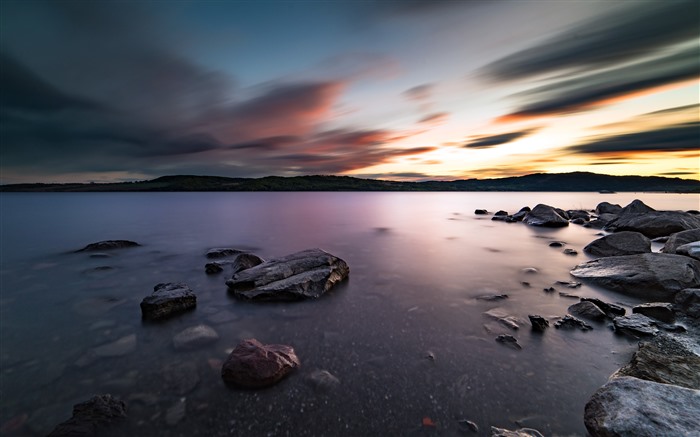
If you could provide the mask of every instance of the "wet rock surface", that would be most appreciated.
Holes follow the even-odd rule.
[[[246,252],[238,249],[230,248],[212,248],[207,251],[206,257],[210,259],[215,259],[229,257]]]
[[[529,212],[524,217],[523,222],[531,226],[550,227],[564,227],[569,225],[568,219],[564,218],[555,208],[544,204],[538,204]]]
[[[152,294],[143,299],[140,305],[143,317],[150,320],[162,320],[192,309],[196,306],[196,296],[188,286],[184,283],[162,283],[155,286]]]
[[[522,428],[515,430],[510,430],[494,427],[492,426],[490,430],[491,432],[491,437],[544,437],[543,434],[536,430],[531,428]]]
[[[634,314],[627,316],[620,316],[613,319],[613,323],[616,331],[619,332],[637,337],[642,336],[651,336],[656,335],[659,331],[654,321],[648,317],[641,314]]]
[[[617,204],[612,204],[608,202],[601,202],[596,206],[595,211],[597,215],[604,214],[618,214],[622,211],[622,207]]]
[[[700,260],[700,240],[695,242],[688,243],[677,247],[676,252],[677,254],[687,256]]]
[[[254,267],[239,272],[226,282],[230,292],[237,297],[247,299],[269,301],[285,301],[312,298],[318,298],[348,276],[349,269],[345,261],[319,249],[310,249],[267,261]]]
[[[140,244],[133,241],[125,240],[107,240],[93,243],[87,245],[83,248],[76,251],[77,252],[99,252],[107,250],[111,250],[125,248],[140,246]]]
[[[223,271],[223,267],[220,263],[216,262],[211,262],[213,263],[207,263],[205,266],[205,273],[208,274],[214,274],[219,273]]]
[[[700,217],[695,216],[684,212],[672,211],[655,211],[644,213],[623,213],[615,219],[608,222],[604,229],[612,232],[629,231],[639,232],[650,238],[666,236],[683,231],[700,228]]]
[[[597,306],[604,312],[605,312],[608,317],[613,318],[616,316],[623,316],[626,314],[626,310],[622,307],[618,305],[606,302],[596,298],[583,297],[580,301],[585,301],[594,303]]]
[[[676,310],[689,317],[695,319],[700,319],[700,288],[689,288],[683,290],[676,294],[674,301]]]
[[[659,302],[654,302],[638,305],[633,308],[633,313],[637,313],[667,323],[672,323],[675,318],[673,310],[673,306],[671,303]]]
[[[638,254],[651,252],[651,241],[641,233],[626,231],[611,234],[595,240],[583,248],[584,252],[590,255],[598,257],[617,256]]]
[[[539,315],[527,315],[530,321],[532,326],[532,330],[535,331],[541,332],[545,331],[548,326],[549,328],[549,321],[543,317]]]
[[[700,241],[700,229],[691,229],[689,230],[675,233],[669,236],[660,252],[675,254],[678,247],[697,241]]]
[[[205,346],[215,342],[219,339],[219,336],[213,328],[203,324],[187,328],[177,334],[173,338],[173,344],[176,350],[190,350]]]
[[[73,407],[73,414],[71,418],[57,426],[49,435],[49,437],[92,437],[103,431],[112,424],[126,418],[126,404],[122,401],[115,398],[108,394],[96,396],[85,402],[77,404]]]
[[[264,260],[256,255],[249,253],[243,253],[238,255],[237,255],[232,264],[232,274],[254,267],[264,262]]]
[[[583,321],[574,317],[570,315],[566,315],[566,316],[554,323],[555,328],[560,329],[569,329],[567,330],[575,329],[579,329],[583,331],[587,331],[593,329],[592,327]]]
[[[501,334],[496,337],[496,341],[507,346],[517,350],[522,349],[522,347],[518,342],[518,341],[514,336],[507,334]]]
[[[236,346],[222,366],[221,376],[226,383],[234,386],[246,388],[261,388],[273,385],[289,374],[293,370],[300,366],[300,362],[292,346],[274,344],[265,346],[255,339],[247,339]]]
[[[572,305],[568,307],[568,311],[572,314],[584,318],[591,320],[597,321],[601,321],[606,319],[606,315],[604,311],[592,302],[586,301],[582,301]]]

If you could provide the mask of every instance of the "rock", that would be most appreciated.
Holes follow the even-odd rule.
[[[126,418],[126,404],[122,401],[115,398],[108,394],[96,396],[85,402],[74,405],[72,417],[66,421],[58,425],[49,435],[49,437],[91,437],[96,435],[112,424]]]
[[[563,252],[564,254],[574,256],[578,254],[578,253],[575,249],[567,248],[563,250]]]
[[[319,249],[310,249],[267,261],[254,267],[242,271],[234,275],[226,284],[235,297],[258,300],[296,300],[308,298],[318,298],[348,276],[349,269],[345,261]]]
[[[490,219],[493,221],[508,221],[509,216],[505,215],[495,215]]]
[[[504,210],[500,210],[493,214],[496,216],[508,216],[508,212]]]
[[[588,228],[597,229],[602,229],[610,222],[618,217],[616,214],[601,214],[594,220],[592,220],[584,224],[584,227]]]
[[[606,314],[598,306],[591,302],[587,301],[582,301],[568,307],[568,310],[571,314],[588,319],[596,321],[601,321],[606,319]]]
[[[612,204],[608,202],[601,202],[596,206],[595,211],[597,215],[604,214],[618,214],[622,211],[622,207],[617,204]]]
[[[683,289],[700,285],[700,261],[679,255],[654,253],[599,258],[576,266],[570,273],[575,277],[605,288],[641,297],[664,300],[672,300],[675,293]]]
[[[142,314],[145,319],[155,320],[164,319],[194,308],[196,305],[196,296],[188,286],[184,283],[162,283],[155,286],[152,294],[143,299],[140,305],[141,306]]]
[[[568,220],[560,215],[553,207],[542,204],[538,204],[524,217],[523,221],[527,224],[532,226],[551,227],[564,227],[569,225]]]
[[[671,384],[700,391],[700,357],[687,348],[684,344],[665,334],[659,335],[648,341],[641,342],[638,350],[631,359],[630,363],[618,370],[614,376],[630,376],[650,381],[666,384]]]
[[[214,274],[219,273],[223,271],[223,267],[220,263],[214,262],[210,263],[205,264],[205,273],[208,274]]]
[[[654,211],[641,214],[623,214],[612,220],[606,225],[604,229],[611,232],[632,231],[639,232],[650,238],[654,238],[693,229],[700,228],[700,217],[683,212],[675,211]]]
[[[580,219],[584,222],[589,221],[590,219],[590,215],[587,211],[583,210],[569,210],[568,209],[567,214],[572,221],[575,220]]]
[[[633,314],[628,316],[618,316],[613,319],[613,323],[616,331],[634,336],[651,336],[655,335],[659,332],[655,325],[654,321],[648,317],[641,314]]]
[[[485,312],[483,314],[494,319],[510,329],[516,330],[520,329],[518,324],[519,320],[515,317],[509,315],[499,308],[495,308]]]
[[[275,384],[293,370],[300,366],[300,362],[292,346],[282,345],[264,345],[254,339],[244,340],[236,346],[222,366],[222,378],[226,383],[247,388],[261,388]]]
[[[463,419],[458,421],[458,425],[460,430],[465,432],[468,431],[475,433],[478,433],[479,429],[478,425],[475,422]]]
[[[554,324],[555,328],[560,329],[580,329],[583,331],[592,330],[592,327],[581,320],[567,314],[565,317],[559,320]]]
[[[527,274],[535,274],[539,272],[538,269],[537,269],[533,267],[529,267],[521,269],[521,272]]]
[[[590,255],[598,257],[618,256],[638,254],[651,252],[651,241],[641,233],[628,231],[623,231],[617,233],[611,234],[595,240],[583,248],[584,252]]]
[[[531,323],[533,331],[543,332],[549,325],[549,321],[543,317],[539,315],[527,315]]]
[[[561,290],[558,294],[560,295],[558,296],[569,298],[578,299],[581,298],[577,295],[572,294],[565,292],[561,292]]]
[[[334,389],[340,385],[340,380],[336,376],[332,375],[329,371],[325,370],[316,370],[307,375],[306,380],[316,391],[321,392],[326,392],[330,391]]]
[[[503,334],[496,337],[496,341],[505,345],[511,347],[515,349],[522,349],[522,348],[519,344],[516,338],[511,335],[507,334]]]
[[[553,241],[548,244],[549,247],[559,248],[565,246],[565,243],[561,241]]]
[[[137,243],[132,241],[126,240],[107,240],[89,244],[83,248],[74,252],[82,252],[86,251],[97,252],[116,249],[139,246],[141,245]]]
[[[618,213],[619,215],[630,214],[642,214],[657,211],[650,207],[640,200],[636,199],[626,206]]]
[[[664,236],[660,237],[657,237],[651,240],[652,243],[657,243],[664,244],[669,240],[670,236]],[[683,232],[687,232],[689,231],[685,231]]]
[[[700,229],[692,229],[680,232],[670,235],[661,250],[662,252],[667,253],[675,254],[678,247],[690,243],[697,241],[700,241]]]
[[[207,251],[206,257],[212,259],[228,257],[239,254],[244,253],[244,251],[236,249],[230,248],[212,248]]]
[[[593,395],[585,406],[584,423],[591,436],[686,436],[697,435],[700,428],[700,391],[667,384],[658,383],[627,376],[623,376],[611,379]]]
[[[543,288],[543,292],[544,291],[548,293],[552,293],[558,291],[553,287],[549,287],[547,288]]]
[[[583,284],[582,283],[575,281],[559,281],[559,280],[555,282],[556,284],[565,286],[565,287],[574,289],[579,287]]]
[[[497,301],[507,299],[509,296],[506,294],[487,294],[483,295],[479,295],[474,298],[478,300],[489,301]]]
[[[132,334],[123,337],[113,342],[97,347],[92,350],[95,356],[103,358],[106,357],[118,357],[126,355],[132,352],[136,349],[136,334]]]
[[[166,410],[165,419],[167,426],[174,426],[178,424],[185,416],[186,412],[186,398],[182,397],[176,403]]]
[[[491,426],[491,437],[544,437],[540,432],[534,429],[530,428],[521,428],[517,430],[513,431],[499,428]]]
[[[655,302],[653,303],[647,303],[635,306],[631,312],[636,313],[667,323],[673,323],[674,319],[673,305],[670,303]]]
[[[176,350],[189,350],[194,349],[216,342],[219,337],[216,331],[211,327],[202,324],[188,328],[180,332],[173,337],[173,344]]]
[[[521,208],[518,212],[512,215],[512,219],[515,221],[522,221],[525,217],[531,210],[529,207],[525,206],[526,207]]]
[[[264,260],[256,255],[248,253],[244,253],[237,255],[232,264],[233,274],[234,274],[258,265],[264,262]]]
[[[700,319],[700,288],[689,288],[683,290],[676,294],[674,301],[676,310],[694,319]]]
[[[679,246],[676,250],[677,254],[691,257],[700,260],[700,241],[696,241]]]
[[[488,214],[487,210],[483,209],[476,209],[474,212],[475,215],[484,215]]]
[[[187,361],[183,362],[173,362],[166,364],[162,371],[163,378],[165,383],[166,390],[180,396],[184,395],[192,391],[199,384],[200,380],[197,365],[194,361]]]
[[[571,220],[571,223],[579,225],[583,225],[588,222],[582,218],[578,217]]]
[[[604,302],[599,299],[595,298],[587,298],[585,297],[580,300],[590,302],[594,304],[600,308],[608,317],[614,318],[614,316],[623,316],[626,314],[626,310],[622,307],[618,305]]]

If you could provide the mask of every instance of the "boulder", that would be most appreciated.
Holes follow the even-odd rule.
[[[112,424],[126,418],[126,404],[122,401],[115,398],[108,394],[96,396],[85,402],[74,405],[72,417],[66,421],[58,425],[49,435],[49,437],[91,437],[97,435]]]
[[[484,215],[488,214],[488,211],[484,209],[476,209],[474,212],[475,215]]]
[[[234,274],[258,265],[264,262],[264,260],[256,255],[249,253],[242,253],[237,256],[232,263],[233,274]]]
[[[165,319],[196,307],[196,296],[188,286],[184,283],[162,283],[155,286],[152,294],[143,299],[140,305],[141,307],[143,318],[153,320]]]
[[[529,207],[525,206],[526,207],[521,208],[518,212],[512,215],[512,219],[515,221],[522,221],[525,217],[531,210]]]
[[[677,254],[691,257],[700,260],[700,241],[697,241],[685,244],[677,247],[676,252]]]
[[[617,371],[614,376],[630,376],[650,381],[667,384],[671,384],[700,391],[700,357],[694,353],[681,342],[667,335],[659,335],[650,340],[642,342],[629,363]]]
[[[614,316],[623,316],[626,314],[626,310],[622,307],[616,304],[608,303],[596,298],[589,298],[585,297],[580,299],[582,301],[586,301],[594,303],[598,307],[605,312],[608,317],[614,318]]]
[[[640,200],[636,199],[629,204],[620,210],[619,215],[630,214],[642,214],[657,211],[650,207]]]
[[[572,314],[584,318],[591,320],[598,321],[606,320],[606,316],[605,312],[592,302],[586,301],[582,301],[572,305],[568,307],[568,311]]]
[[[683,436],[697,435],[700,428],[700,391],[672,385],[649,381],[627,376],[613,378],[596,392],[585,405],[584,422],[589,433],[593,436]]]
[[[133,241],[125,240],[107,240],[89,244],[83,248],[74,252],[82,252],[86,251],[93,252],[100,252],[102,251],[139,246],[141,245]]]
[[[569,225],[568,219],[563,217],[555,208],[544,204],[538,204],[524,217],[523,221],[528,225],[544,227],[564,227]]]
[[[300,366],[300,362],[292,346],[282,345],[264,345],[254,339],[244,340],[236,346],[222,366],[222,377],[225,382],[232,385],[247,388],[260,388],[269,386],[276,383],[292,371]]]
[[[676,233],[669,236],[661,250],[662,252],[674,254],[679,246],[680,246],[697,241],[700,241],[700,229],[691,229],[689,230]]]
[[[539,315],[528,315],[528,317],[531,323],[533,332],[534,331],[543,332],[549,325],[549,321],[543,317]]]
[[[597,259],[578,265],[570,272],[572,276],[595,285],[620,292],[641,297],[670,301],[677,292],[685,288],[700,286],[700,261],[680,255],[653,253],[633,255],[606,257]]]
[[[638,254],[651,252],[651,241],[641,233],[628,231],[623,231],[617,233],[611,234],[595,240],[583,248],[585,252],[590,255],[598,257],[617,256]]]
[[[567,255],[575,256],[579,253],[574,249],[570,248],[565,248],[562,253],[563,253]]]
[[[634,314],[627,316],[619,316],[614,318],[613,322],[616,332],[627,334],[635,337],[644,336],[651,336],[655,335],[659,332],[653,320],[648,317],[641,314]]]
[[[674,319],[673,305],[671,303],[659,302],[654,302],[652,303],[647,303],[638,305],[633,308],[632,312],[644,315],[651,318],[667,323],[672,323]]]
[[[244,251],[236,249],[230,248],[212,248],[207,251],[206,256],[207,258],[212,259],[223,258],[233,256],[239,254],[244,253]]]
[[[608,202],[601,202],[596,206],[595,211],[597,215],[606,214],[618,214],[622,211],[622,207],[617,204],[612,204]]]
[[[700,319],[700,288],[689,288],[683,290],[676,294],[674,301],[676,310],[694,319]]]
[[[318,298],[348,276],[349,268],[343,260],[319,249],[310,249],[267,261],[233,275],[232,279],[226,281],[229,291],[239,298],[272,301],[285,301],[309,298]]]
[[[508,216],[508,212],[504,210],[500,210],[493,214],[496,216]]]
[[[583,331],[594,329],[592,327],[581,320],[567,314],[565,317],[559,320],[554,324],[555,328],[560,329],[580,329]]]
[[[611,232],[630,231],[639,232],[650,238],[654,238],[693,229],[700,228],[700,217],[689,214],[685,212],[675,211],[653,211],[645,213],[634,213],[622,214],[615,219],[608,222],[604,229]]]
[[[583,210],[569,210],[568,209],[567,214],[572,221],[577,219],[581,219],[585,222],[590,220],[590,215],[587,211]]]
[[[173,338],[173,344],[176,350],[189,350],[194,349],[216,342],[220,337],[214,329],[206,325],[199,325],[187,328],[177,334]]]

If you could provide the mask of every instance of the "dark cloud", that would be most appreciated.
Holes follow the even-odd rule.
[[[403,92],[403,95],[408,99],[416,101],[423,102],[430,99],[433,91],[434,85],[430,84],[423,84],[411,88]]]
[[[665,152],[698,150],[700,138],[700,122],[694,122],[645,131],[597,138],[587,142],[565,149],[573,153],[592,154],[625,153],[636,152]]]
[[[529,135],[535,131],[535,129],[527,129],[529,130],[518,131],[495,135],[482,136],[476,137],[466,143],[463,147],[472,148],[488,148],[509,143],[525,136]]]
[[[623,62],[645,57],[663,50],[672,45],[695,40],[700,33],[700,22],[698,18],[698,3],[694,0],[686,0],[678,1],[671,0],[660,2],[628,3],[614,13],[600,17],[595,17],[588,21],[565,31],[535,46],[500,59],[483,68],[484,74],[495,80],[513,80],[560,71],[573,70],[584,70],[618,65]]]
[[[569,113],[589,109],[603,103],[616,99],[697,77],[700,73],[700,60],[696,46],[674,54],[639,63],[567,80],[560,81],[524,92],[517,96],[531,101],[503,118],[505,120],[563,113]]]

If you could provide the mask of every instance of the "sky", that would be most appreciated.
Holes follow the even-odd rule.
[[[700,179],[700,4],[695,0],[429,0],[403,1],[371,0],[140,1],[0,0],[0,183],[133,181],[178,174],[250,177],[320,174],[396,180],[446,180],[584,171],[617,175],[651,175]]]

